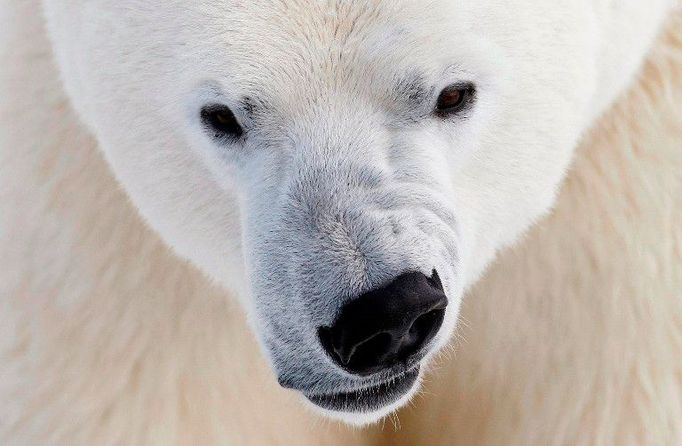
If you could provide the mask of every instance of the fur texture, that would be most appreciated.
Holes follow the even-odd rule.
[[[401,429],[351,431],[316,421],[290,392],[279,389],[249,334],[239,309],[192,267],[177,260],[140,221],[97,152],[95,143],[78,123],[62,91],[36,3],[28,1],[2,6],[3,39],[2,98],[0,233],[3,255],[0,310],[0,394],[7,403],[0,406],[0,440],[6,444],[264,444],[279,443],[318,444],[675,444],[680,442],[682,330],[682,263],[680,117],[682,50],[679,18],[671,19],[670,32],[659,44],[635,92],[604,118],[585,141],[553,216],[538,227],[519,247],[507,253],[465,301],[463,337],[456,359],[440,362],[440,370],[429,374],[423,396],[399,415]],[[604,99],[595,94],[591,108],[598,114],[630,79],[613,74],[629,59],[633,71],[640,58],[623,59],[605,51],[596,85],[609,85]],[[170,243],[184,256],[194,260],[191,249],[201,250],[215,234],[204,225],[203,242]],[[234,216],[210,213],[219,207],[211,200],[192,203],[205,223],[211,215],[228,224]],[[211,260],[196,262],[213,277],[246,295],[243,283],[211,273]],[[230,270],[237,280],[239,268],[216,255],[215,271]],[[158,228],[163,219],[147,216],[167,241],[178,228]],[[187,210],[178,205],[187,227],[202,227]],[[646,22],[635,14],[612,21],[615,25]],[[192,189],[205,187],[197,177]],[[492,251],[510,242],[496,241]],[[479,274],[469,271],[470,282]],[[85,105],[79,115],[89,116]]]

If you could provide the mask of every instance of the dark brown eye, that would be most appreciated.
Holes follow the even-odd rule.
[[[475,95],[475,89],[473,85],[469,84],[456,84],[447,87],[441,92],[438,98],[436,106],[436,113],[441,116],[448,116],[462,111],[470,105]]]
[[[214,137],[219,138],[225,137],[238,138],[243,134],[243,130],[232,111],[227,107],[223,105],[213,105],[204,107],[201,111],[201,120],[205,127],[212,133]]]

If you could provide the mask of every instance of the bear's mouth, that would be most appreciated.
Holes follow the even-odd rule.
[[[306,398],[316,405],[324,409],[345,412],[364,412],[378,410],[397,401],[411,389],[418,377],[420,368],[417,366],[401,375],[383,383],[374,386],[347,392],[343,392],[328,394],[305,394]]]

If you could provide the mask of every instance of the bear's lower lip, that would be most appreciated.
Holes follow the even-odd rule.
[[[349,412],[364,412],[377,410],[395,402],[411,389],[418,377],[419,373],[419,366],[417,366],[402,375],[392,380],[375,386],[348,392],[343,392],[332,394],[305,394],[306,398],[316,405],[324,409],[336,411]]]

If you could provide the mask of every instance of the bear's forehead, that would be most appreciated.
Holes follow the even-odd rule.
[[[337,1],[321,0],[293,0],[267,1],[258,0],[245,2],[226,2],[224,11],[226,18],[238,20],[247,27],[256,26],[271,32],[280,32],[282,36],[287,36],[298,42],[307,42],[311,44],[342,42],[352,37],[361,36],[369,29],[380,23],[398,19],[400,15],[407,12],[404,1],[398,0]]]
[[[436,34],[432,26],[426,33],[424,21],[434,15],[424,2],[394,0],[352,1],[304,0],[252,0],[241,2],[224,2],[221,8],[214,3],[210,13],[200,18],[207,23],[202,27],[207,37],[193,40],[210,47],[215,57],[205,57],[206,50],[195,53],[203,55],[197,63],[218,59],[225,62],[214,64],[216,76],[226,76],[228,82],[255,96],[277,100],[277,91],[287,92],[279,98],[298,104],[307,104],[306,97],[323,97],[332,90],[336,93],[346,91],[380,97],[396,89],[403,89],[412,95],[419,94],[424,84],[424,61],[428,59],[419,48],[431,47]],[[284,104],[272,104],[281,109]]]
[[[261,64],[260,70],[275,66],[280,70],[290,67],[300,71],[314,67],[337,72],[347,66],[357,67],[363,60],[371,57],[371,53],[380,51],[380,47],[395,43],[402,38],[406,44],[410,33],[407,22],[415,16],[406,12],[398,6],[401,1],[354,1],[289,0],[261,2],[240,2],[238,8],[227,8],[222,19],[224,26],[217,25],[218,37],[223,39],[230,53],[251,55],[253,64]],[[385,51],[381,57],[387,57]]]

